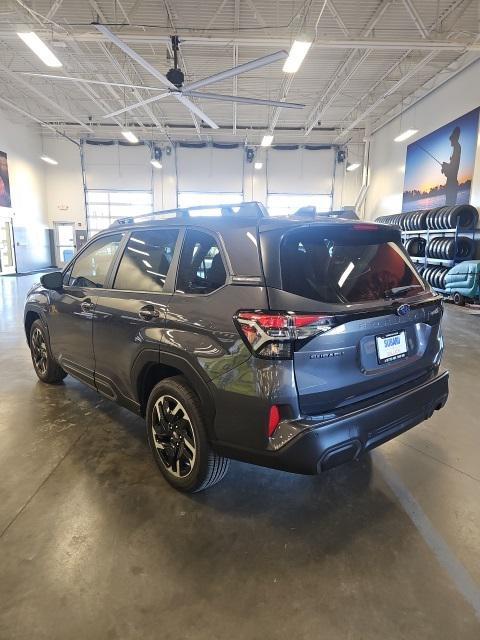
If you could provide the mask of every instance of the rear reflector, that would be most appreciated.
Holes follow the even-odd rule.
[[[278,425],[280,421],[280,413],[277,405],[272,405],[270,409],[269,415],[268,428],[268,437],[271,437]]]

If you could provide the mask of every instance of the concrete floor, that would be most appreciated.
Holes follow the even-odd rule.
[[[444,364],[451,370],[451,396],[447,407],[428,421],[358,462],[332,471],[322,477],[302,477],[233,462],[228,477],[213,490],[188,498],[170,489],[156,469],[146,443],[143,422],[69,377],[63,385],[50,387],[37,382],[24,339],[22,320],[24,296],[36,276],[0,278],[0,639],[9,639],[210,639],[382,639],[480,639],[480,339],[480,318],[448,305],[445,327],[447,350]]]

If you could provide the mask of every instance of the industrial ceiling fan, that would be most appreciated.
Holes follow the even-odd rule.
[[[167,88],[166,93],[161,87],[156,87],[89,80],[65,76],[56,76],[45,74],[28,74],[46,77],[79,82],[136,88],[162,92],[104,116],[104,118],[110,118],[160,100],[169,96],[173,96],[194,114],[200,118],[214,130],[220,127],[189,98],[197,98],[256,105],[263,105],[275,107],[299,109],[304,108],[303,104],[239,96],[200,92],[198,89],[209,85],[267,65],[288,57],[288,53],[282,50],[223,71],[206,78],[184,85],[184,74],[178,66],[179,36],[172,36],[171,43],[173,52],[174,66],[164,75],[117,36],[107,27],[95,22],[94,26],[109,40],[123,51]]]

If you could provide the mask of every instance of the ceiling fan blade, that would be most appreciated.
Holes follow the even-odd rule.
[[[192,112],[202,119],[204,122],[214,129],[218,129],[220,127],[212,120],[200,109],[190,100],[182,94],[177,92],[172,94],[173,95]]]
[[[196,90],[201,87],[229,78],[272,63],[288,57],[288,53],[283,50],[268,55],[220,72],[209,77],[199,80],[188,85],[183,88],[184,91]]]
[[[114,117],[120,114],[125,113],[138,108],[142,107],[146,105],[157,101],[163,98],[171,95],[170,91],[162,94],[153,96],[145,100],[140,101],[134,104],[128,106],[106,115],[102,116],[103,119]]]
[[[88,84],[92,84],[110,86],[117,86],[115,87],[142,89],[152,91],[161,91],[162,89],[158,87],[153,87],[149,86],[120,83],[104,81],[83,79],[84,78],[78,78],[67,76],[55,75],[30,72],[19,72],[23,75],[41,77],[53,79],[65,80],[70,81]]]
[[[196,91],[184,91],[182,95],[188,95],[193,97],[210,99],[215,100],[256,105],[263,105],[284,108],[301,109],[306,106],[303,104],[278,101],[274,100],[250,98],[249,97],[225,95],[223,94],[207,93]]]
[[[172,83],[160,72],[141,56],[127,45],[127,44],[114,34],[106,27],[104,25],[95,23],[94,26],[102,33],[113,43],[117,46],[133,59],[141,66],[155,77],[167,87],[176,91],[177,87]]]

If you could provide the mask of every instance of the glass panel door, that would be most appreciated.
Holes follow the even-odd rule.
[[[12,223],[10,219],[6,219],[0,218],[0,274],[8,274],[15,273],[15,261],[13,247],[13,242]]]
[[[58,222],[54,223],[55,229],[55,254],[57,267],[62,268],[73,258],[75,251],[75,243],[74,239],[75,231],[73,223],[63,223]]]

